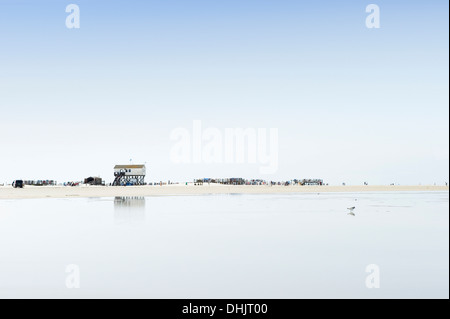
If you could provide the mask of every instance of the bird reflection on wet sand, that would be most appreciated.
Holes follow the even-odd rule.
[[[348,211],[350,212],[346,215],[355,216],[356,216],[354,212],[354,209],[355,211],[356,207],[351,207],[346,209],[350,210]]]

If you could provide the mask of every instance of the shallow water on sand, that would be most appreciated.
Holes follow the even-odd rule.
[[[0,297],[123,297],[158,298],[449,298],[449,196],[448,192],[350,193],[255,195],[222,195],[134,198],[7,200],[0,201]],[[380,267],[380,289],[366,288],[366,267],[372,263]],[[75,273],[66,273],[67,265],[78,265],[80,289],[67,289],[66,280]],[[354,216],[348,215],[347,207],[356,206]]]

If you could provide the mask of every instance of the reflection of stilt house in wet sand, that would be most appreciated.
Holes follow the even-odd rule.
[[[145,165],[116,165],[114,168],[114,173],[115,179],[112,186],[122,186],[141,185],[145,185],[146,168]]]
[[[120,223],[124,222],[126,223],[136,221],[145,221],[145,211],[146,201],[144,197],[116,197],[114,200],[114,204],[115,210],[114,215],[115,221]]]

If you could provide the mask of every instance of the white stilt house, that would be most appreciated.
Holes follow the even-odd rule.
[[[145,165],[116,165],[114,168],[114,174],[115,178],[113,186],[122,186],[141,185],[145,185],[146,167]]]

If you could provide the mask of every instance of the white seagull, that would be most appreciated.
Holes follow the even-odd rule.
[[[350,210],[349,211],[348,215],[355,216],[355,215],[353,211],[357,208],[355,207],[351,207],[346,209]]]

